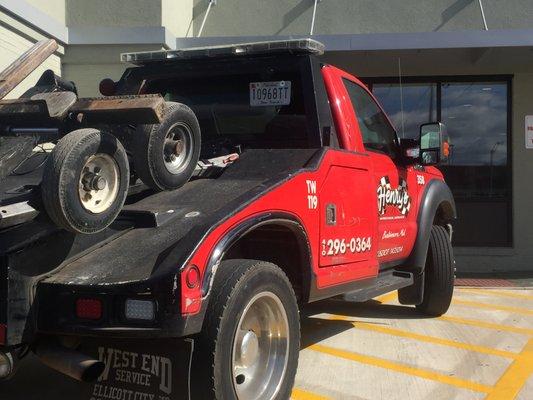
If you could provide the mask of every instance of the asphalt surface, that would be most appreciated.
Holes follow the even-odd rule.
[[[513,399],[528,400],[533,398],[533,289],[505,288],[492,289],[456,287],[453,305],[445,316],[438,318],[428,318],[416,312],[415,308],[398,305],[395,293],[385,295],[366,303],[358,304],[329,300],[314,304],[302,317],[302,347],[298,372],[292,398],[296,400],[357,399],[418,400],[481,399],[496,400]],[[46,400],[79,399],[79,387],[78,383],[44,367],[32,357],[24,361],[16,378],[6,383],[0,383],[0,400]]]

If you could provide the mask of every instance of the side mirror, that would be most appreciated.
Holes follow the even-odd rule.
[[[439,122],[437,123],[429,123],[420,126],[420,150],[419,154],[421,165],[434,165],[447,162],[450,154],[450,146],[448,133],[445,125]]]

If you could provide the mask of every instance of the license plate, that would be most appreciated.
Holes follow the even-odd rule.
[[[290,105],[291,96],[291,81],[274,81],[272,82],[254,82],[250,83],[250,105],[254,106]]]

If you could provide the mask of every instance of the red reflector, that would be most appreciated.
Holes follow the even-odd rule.
[[[97,320],[102,317],[102,302],[97,299],[77,299],[76,304],[76,316],[81,319],[88,319]]]
[[[199,285],[200,281],[200,272],[197,266],[193,265],[191,265],[186,272],[186,282],[188,287],[192,289],[197,287]]]

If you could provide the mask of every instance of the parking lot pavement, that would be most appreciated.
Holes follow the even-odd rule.
[[[399,305],[395,292],[361,304],[332,300],[323,301],[312,305],[302,316],[302,347],[296,383],[292,398],[298,400],[349,399],[418,400],[484,399],[493,400],[516,399],[533,400],[533,289],[493,289],[456,287],[453,305],[447,314],[439,318],[431,318],[418,314],[413,307]],[[15,379],[0,385],[0,400],[63,400],[78,399],[79,383],[44,367],[32,357],[26,359]]]
[[[296,400],[331,399],[432,399],[485,399],[492,400],[515,399],[533,399],[533,289],[489,289],[460,287],[455,290],[453,303],[447,314],[439,318],[431,318],[421,315],[412,307],[399,305],[396,293],[385,295],[366,303],[358,304],[335,300],[328,300],[312,305],[302,317],[302,347],[296,385],[292,398]]]

